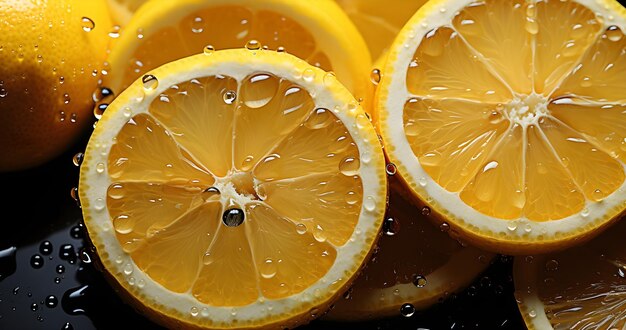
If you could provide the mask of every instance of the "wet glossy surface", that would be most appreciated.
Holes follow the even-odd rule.
[[[81,225],[82,215],[70,192],[78,184],[78,168],[72,162],[73,155],[84,150],[83,142],[47,165],[27,171],[0,174],[0,182],[4,191],[2,202],[4,213],[0,235],[0,329],[107,329],[122,326],[126,328],[157,329],[161,328],[138,314],[121,300],[106,282],[94,265],[87,250],[83,249],[86,243]],[[414,329],[524,329],[513,295],[513,286],[510,270],[511,258],[501,257],[466,290],[455,295],[426,311],[417,311],[410,317],[402,317],[399,310],[397,318],[357,324],[341,324],[318,320],[301,328],[307,330],[330,329]]]

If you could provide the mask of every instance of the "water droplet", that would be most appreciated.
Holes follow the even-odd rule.
[[[425,216],[429,216],[431,212],[431,209],[430,208],[425,206],[421,210],[421,214]]]
[[[159,83],[157,77],[151,74],[147,74],[142,77],[142,81],[144,89],[147,90],[153,90],[157,88]]]
[[[277,271],[277,263],[271,258],[266,258],[262,264],[261,263],[260,270],[259,268],[262,277],[268,279],[272,278],[276,275]]]
[[[539,29],[538,24],[536,20],[532,18],[527,18],[526,20],[525,27],[526,31],[531,34],[535,35],[538,33]]]
[[[331,112],[327,109],[323,108],[319,108],[314,110],[312,114],[308,117],[304,124],[306,128],[313,129],[319,129],[324,128],[330,125],[334,121],[334,117]]]
[[[510,231],[514,231],[517,229],[517,225],[516,222],[512,221],[510,221],[507,226],[507,229]]]
[[[0,98],[3,98],[7,96],[8,95],[8,91],[3,87],[0,87]]]
[[[212,54],[215,50],[215,47],[211,45],[206,45],[208,46],[205,46],[203,51],[204,53],[204,54],[208,55]]]
[[[420,177],[422,178],[418,179],[418,184],[423,187],[425,187],[427,184],[427,179],[424,177]]]
[[[196,316],[200,313],[199,312],[198,308],[194,306],[190,308],[190,314],[195,317]]]
[[[66,322],[61,329],[62,330],[74,330],[74,328],[72,324],[68,322]]]
[[[241,225],[245,219],[244,211],[242,209],[238,208],[227,209],[223,214],[222,219],[224,224],[229,227],[235,227]]]
[[[621,30],[618,26],[612,25],[607,28],[606,33],[607,36],[610,41],[616,42],[621,40],[623,36],[623,34]]]
[[[84,224],[80,223],[77,225],[73,226],[70,230],[70,236],[75,239],[82,239],[83,237],[83,225]]]
[[[32,303],[30,307],[32,311],[37,311],[39,308],[38,304],[36,303]]]
[[[53,308],[57,306],[58,304],[58,299],[57,297],[53,295],[50,295],[45,298],[45,305],[49,308]]]
[[[581,216],[584,217],[588,217],[590,214],[590,212],[588,208],[583,208],[585,209],[581,210]]]
[[[70,116],[70,121],[71,123],[75,123],[77,120],[77,115],[76,113],[72,113]]]
[[[90,32],[91,31],[95,28],[95,24],[93,20],[88,17],[82,17],[81,22],[82,29],[86,32]]]
[[[386,166],[386,171],[387,175],[392,176],[394,176],[397,172],[397,168],[395,164],[393,163],[388,163]]]
[[[364,201],[363,204],[365,210],[370,211],[370,212],[375,210],[376,206],[376,202],[372,196],[367,196]]]
[[[532,309],[528,312],[528,316],[532,318],[535,318],[537,315],[536,311],[533,309]]]
[[[299,224],[296,224],[296,232],[299,234],[305,234],[307,232],[307,228],[305,224],[301,223],[297,223]]]
[[[77,258],[77,255],[74,246],[71,244],[65,244],[60,247],[59,254],[60,259],[65,260],[73,264]]]
[[[71,98],[69,94],[68,93],[64,93],[63,96],[63,103],[65,104],[69,104],[71,100]]]
[[[256,40],[251,40],[246,43],[245,48],[249,50],[258,50],[261,48],[261,44]]]
[[[65,292],[61,300],[61,304],[64,311],[68,314],[73,315],[86,314],[86,309],[87,303],[89,300],[90,296],[89,292],[91,291],[89,285],[84,285],[79,287],[73,288]]]
[[[101,103],[95,107],[93,112],[94,116],[97,120],[100,120],[105,110],[108,108],[109,104],[105,103]]]
[[[316,75],[314,70],[309,68],[308,68],[303,71],[302,76],[305,81],[310,82],[314,80],[315,76]]]
[[[427,282],[426,277],[422,275],[418,275],[414,278],[413,283],[414,285],[419,288],[426,286]]]
[[[65,266],[64,266],[60,264],[56,266],[56,273],[61,274],[63,274],[65,271]]]
[[[347,176],[354,176],[359,174],[359,171],[360,163],[358,159],[359,158],[351,157],[350,156],[345,158],[340,162],[339,169],[341,173]]]
[[[53,246],[51,242],[47,240],[46,240],[42,242],[41,241],[39,248],[40,253],[44,255],[49,255],[51,254],[53,250]]]
[[[118,25],[114,25],[111,30],[108,34],[109,37],[113,39],[119,38],[120,37],[120,33],[121,27]]]
[[[557,260],[553,259],[546,261],[545,267],[547,271],[554,271],[558,270],[559,264]]]
[[[325,242],[327,238],[327,237],[326,233],[321,225],[318,224],[313,227],[313,235],[316,241],[317,240],[319,242]]]
[[[352,191],[348,191],[346,195],[346,203],[350,205],[354,205],[355,204],[360,200],[360,197],[356,192]]]
[[[376,68],[372,70],[370,74],[370,79],[373,84],[377,86],[381,79],[381,73],[379,69]]]
[[[448,223],[444,222],[439,226],[440,231],[444,232],[448,232],[450,229],[450,227]]]
[[[123,272],[125,275],[129,275],[133,273],[134,270],[132,265],[130,263],[126,263],[123,268]]]
[[[415,308],[412,304],[406,303],[402,305],[400,309],[400,314],[404,317],[408,317],[406,318],[412,317],[415,313]]]
[[[592,192],[591,196],[593,200],[598,201],[602,200],[605,196],[605,195],[600,189],[596,189]]]
[[[103,210],[106,205],[105,200],[102,198],[97,198],[94,202],[94,209],[97,211],[99,211]]]
[[[38,269],[42,268],[44,264],[44,259],[41,255],[37,254],[36,254],[32,256],[30,260],[30,263],[33,268]]]
[[[192,22],[191,27],[192,32],[195,33],[202,33],[204,30],[205,23],[201,17],[195,17]]]
[[[82,263],[86,264],[90,264],[92,263],[92,259],[91,256],[85,248],[82,248],[80,252],[80,259]]]
[[[230,91],[226,91],[223,95],[223,101],[227,104],[233,104],[237,97],[237,95],[235,91],[229,90]]]
[[[105,167],[104,163],[98,163],[96,166],[96,172],[100,174],[104,172],[105,171]]]
[[[390,218],[386,218],[383,224],[383,232],[388,236],[393,236],[397,234],[400,230],[400,222],[394,218],[392,217],[388,217]]]

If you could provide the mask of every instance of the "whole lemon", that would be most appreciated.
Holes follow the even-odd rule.
[[[98,85],[107,54],[110,39],[108,35],[112,26],[106,0],[0,0],[0,124],[0,171],[20,170],[42,165],[68,150],[93,122],[92,110],[94,105],[93,94]]]

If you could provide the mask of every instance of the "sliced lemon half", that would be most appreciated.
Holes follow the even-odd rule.
[[[487,269],[495,255],[469,246],[464,246],[447,235],[448,226],[435,227],[428,219],[431,210],[427,207],[420,208],[407,201],[403,189],[397,180],[391,178],[390,195],[383,228],[384,235],[379,241],[375,254],[353,286],[324,318],[328,320],[353,321],[384,318],[400,315],[401,307],[410,304],[414,309],[421,310],[428,308],[451,294],[462,290]],[[391,162],[387,167],[388,174],[394,176],[396,169]]]
[[[440,0],[427,3],[407,23],[391,47],[377,94],[378,123],[388,156],[395,164],[413,195],[432,209],[439,221],[449,223],[452,233],[479,247],[508,254],[545,252],[578,244],[610,225],[626,209],[626,106],[626,36],[626,11],[617,1],[521,1],[517,0],[455,1]]]
[[[515,295],[521,312],[528,329],[624,329],[626,325],[626,247],[623,243],[626,232],[626,221],[622,220],[598,237],[586,244],[559,253],[537,256],[516,257],[514,267]]]
[[[274,50],[281,49],[325,70],[334,72],[342,83],[358,98],[364,97],[367,84],[367,71],[372,63],[367,46],[357,29],[340,7],[331,0],[301,1],[279,0],[187,0],[178,1],[151,0],[140,7],[116,41],[109,58],[110,72],[103,84],[117,93],[150,70],[175,59],[200,53],[208,46],[218,49],[242,48],[250,41],[256,41],[255,47],[267,47]]]
[[[387,195],[384,156],[374,128],[353,96],[334,76],[289,54],[260,50],[232,49],[197,55],[175,61],[151,71],[132,84],[109,105],[90,138],[80,172],[79,192],[86,228],[103,266],[113,285],[141,311],[156,321],[170,327],[191,326],[201,328],[290,328],[317,317],[347,288],[371,252],[380,233]]]

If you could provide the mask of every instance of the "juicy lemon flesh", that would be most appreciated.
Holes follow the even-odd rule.
[[[257,10],[240,6],[219,6],[201,9],[189,14],[177,22],[173,22],[149,35],[144,37],[142,31],[137,31],[139,45],[130,57],[123,73],[122,88],[125,88],[146,72],[171,61],[202,52],[204,48],[210,45],[217,49],[242,48],[249,40],[256,40],[262,45],[275,50],[282,46],[291,54],[327,71],[333,71],[330,61],[324,52],[319,48],[312,34],[294,20],[269,10]],[[165,42],[168,46],[163,48]]]
[[[623,243],[623,234],[626,229],[625,222],[621,222],[612,229],[590,244],[566,252],[551,256],[545,259],[545,266],[539,265],[539,272],[537,293],[544,304],[546,315],[555,329],[587,329],[599,327],[605,329],[620,329],[626,326],[626,307],[625,303],[626,291],[626,248]]]
[[[430,212],[420,210],[405,200],[401,193],[391,189],[390,193],[388,210],[385,218],[384,235],[379,242],[378,251],[369,263],[365,271],[356,281],[354,287],[355,295],[362,289],[376,289],[392,287],[399,284],[412,283],[421,287],[427,284],[428,275],[445,264],[452,256],[463,248],[460,244],[449,237],[447,233],[433,226],[421,212]]]
[[[410,96],[404,107],[403,121],[406,138],[425,171],[444,189],[458,194],[465,203],[484,214],[502,219],[517,219],[521,217],[536,221],[560,219],[583,212],[587,202],[601,201],[620,187],[625,179],[623,164],[626,160],[626,113],[623,104],[626,99],[626,83],[622,78],[626,73],[626,37],[617,26],[604,27],[603,19],[587,8],[573,1],[539,1],[531,3],[517,0],[500,1],[488,0],[469,4],[453,18],[451,25],[439,27],[427,33],[416,51],[407,71],[407,86]]]
[[[195,79],[172,86],[152,102],[147,113],[134,115],[118,134],[109,154],[107,167],[111,181],[106,202],[118,240],[140,269],[157,282],[173,292],[193,294],[199,302],[217,306],[244,306],[260,298],[279,299],[301,292],[322,277],[336,261],[337,247],[347,243],[359,219],[363,193],[359,169],[359,152],[346,127],[330,110],[316,107],[309,93],[293,82],[260,71],[239,82],[228,76],[212,76]]]

